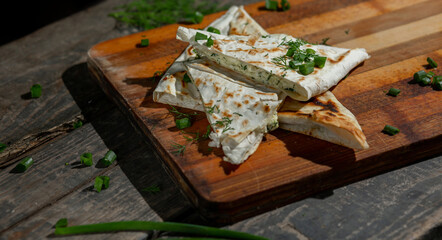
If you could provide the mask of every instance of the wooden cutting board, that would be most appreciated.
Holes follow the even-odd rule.
[[[325,38],[329,38],[328,44],[339,47],[354,48],[359,47],[366,48],[371,58],[358,67],[332,90],[338,100],[354,113],[367,137],[371,149],[357,151],[307,136],[278,129],[268,134],[255,153],[242,165],[236,166],[223,162],[221,149],[209,149],[207,140],[199,142],[188,142],[185,137],[196,137],[190,133],[185,134],[175,127],[174,116],[169,113],[170,106],[153,102],[152,94],[159,79],[158,73],[165,71],[175,59],[185,48],[186,44],[175,39],[177,24],[167,26],[99,43],[90,49],[88,62],[90,69],[106,93],[153,143],[165,164],[182,188],[203,215],[218,222],[232,222],[307,197],[324,190],[338,187],[442,153],[442,91],[409,83],[414,73],[427,67],[426,57],[431,57],[442,66],[442,1],[402,0],[341,1],[309,0],[291,1],[291,10],[284,12],[264,11],[264,2],[245,6],[246,11],[270,33],[284,33],[303,38],[311,42],[320,42]],[[208,123],[203,112],[194,117],[193,126],[185,132],[205,134]],[[393,137],[380,132],[387,123],[397,127],[402,131]],[[206,17],[201,24],[187,26],[201,29],[224,13],[218,13]],[[401,93],[396,97],[386,96],[385,92],[392,87],[400,89]],[[183,154],[173,154],[175,143],[187,146]],[[137,45],[142,38],[150,38],[150,46],[141,48]],[[442,76],[441,68],[431,70]],[[178,109],[184,112],[194,112],[184,109]]]

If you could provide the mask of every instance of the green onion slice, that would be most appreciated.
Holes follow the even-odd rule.
[[[314,59],[314,64],[316,67],[323,68],[325,65],[327,58],[328,57],[315,56]]]
[[[83,126],[83,122],[80,120],[76,121],[78,122],[73,123],[73,128],[76,129],[82,126]]]
[[[390,125],[385,125],[384,129],[381,131],[387,134],[392,136],[400,132],[401,131],[397,128]]]
[[[299,68],[297,67],[302,63],[297,61],[291,60],[289,63],[289,67],[293,69]]]
[[[396,97],[400,92],[400,90],[395,88],[390,88],[387,94],[388,95]]]
[[[98,175],[95,179],[94,185],[94,189],[98,192],[101,192],[103,185],[103,179],[99,176]]]
[[[201,23],[203,20],[204,16],[201,12],[197,11],[196,11],[193,16],[193,22],[196,23]]]
[[[190,77],[188,76],[187,72],[186,72],[183,77],[183,81],[187,83],[190,83],[191,81]]]
[[[291,57],[293,56],[296,50],[295,48],[289,48],[286,54],[286,56]]]
[[[68,235],[81,234],[100,233],[122,231],[147,231],[154,230],[171,232],[180,233],[193,234],[201,236],[222,238],[229,239],[237,239],[260,240],[267,240],[267,238],[246,233],[204,226],[190,224],[169,222],[158,222],[136,221],[122,221],[120,222],[112,222],[84,225],[65,227],[59,227],[55,229],[55,235]]]
[[[87,152],[88,153],[83,153],[80,157],[81,163],[86,166],[91,166],[93,165],[92,154]]]
[[[149,39],[141,39],[141,41],[140,46],[145,47],[149,46]]]
[[[281,0],[281,6],[283,11],[289,10],[290,8],[290,3],[286,0]]]
[[[66,218],[61,218],[63,219],[60,219],[56,222],[55,227],[58,228],[67,227],[68,223]]]
[[[208,47],[211,47],[214,43],[213,39],[210,37],[209,37],[206,43],[207,48]]]
[[[307,62],[309,63],[305,63],[301,65],[299,65],[299,72],[303,75],[307,75],[313,72],[314,70],[315,63],[313,62]]]
[[[216,28],[210,26],[210,27],[207,28],[207,31],[210,32],[218,34],[220,34],[220,30]]]
[[[108,176],[99,176],[103,181],[103,189],[107,189],[109,187],[110,177]]]
[[[422,81],[423,78],[428,78],[427,75],[427,73],[423,70],[416,72],[413,76],[414,81],[418,83]]]
[[[13,171],[21,173],[26,171],[33,163],[33,161],[32,157],[26,157],[20,161],[15,167]]]
[[[37,84],[34,84],[30,89],[32,99],[33,98],[39,98],[42,94],[42,89],[41,85]]]
[[[434,76],[433,79],[433,83],[432,83],[434,91],[435,90],[442,90],[442,76]]]
[[[427,61],[432,68],[437,68],[438,64],[432,59],[433,58],[427,57]]]
[[[107,167],[108,166],[109,166],[114,162],[117,157],[115,153],[111,150],[109,150],[105,155],[103,159],[102,160],[103,165]]]
[[[265,8],[269,10],[277,10],[278,6],[278,2],[276,1],[270,0],[266,0],[265,4]]]
[[[431,78],[427,77],[424,77],[420,80],[419,85],[424,86],[430,85],[431,83]]]
[[[314,54],[317,52],[314,50],[309,48],[305,50],[307,54]]]
[[[208,39],[207,35],[203,34],[199,32],[197,32],[195,36],[195,41],[202,40],[206,40]]]
[[[176,127],[179,129],[184,129],[191,126],[191,123],[190,118],[183,118],[179,119],[176,119]]]

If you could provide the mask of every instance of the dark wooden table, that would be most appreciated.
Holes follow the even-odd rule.
[[[128,34],[127,28],[116,28],[114,20],[106,15],[128,0],[108,0],[45,27],[21,39],[0,47],[0,142],[9,145],[0,155],[0,239],[40,239],[52,236],[53,226],[58,219],[67,217],[71,225],[124,220],[173,221],[211,225],[202,218],[164,169],[163,165],[152,146],[105,95],[88,72],[86,61],[86,51],[99,42]],[[435,156],[409,166],[323,193],[224,227],[230,229],[252,233],[274,239],[442,239],[442,156]],[[78,167],[79,157],[83,152],[91,152],[95,159],[102,157],[110,148],[118,154],[118,163],[106,168],[88,167]],[[143,239],[150,236],[146,233],[122,233],[90,235],[86,238],[109,239]],[[26,173],[15,173],[11,171],[17,162],[25,156],[32,156],[35,163]],[[95,176],[108,175],[111,179],[110,188],[99,193],[92,191]],[[43,96],[37,99],[29,99],[29,87],[36,83],[42,84]],[[155,194],[142,190],[153,185],[158,185],[162,190]],[[80,120],[85,124],[75,130],[72,124]],[[254,1],[240,1],[246,3]]]

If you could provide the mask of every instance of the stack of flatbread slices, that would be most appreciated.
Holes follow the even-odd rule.
[[[209,146],[214,147],[221,147],[225,155],[224,160],[234,164],[241,164],[255,152],[266,133],[279,127],[283,129],[312,136],[327,141],[356,149],[367,149],[368,145],[364,134],[354,115],[339,102],[329,90],[334,86],[354,68],[369,57],[364,49],[346,49],[305,43],[301,44],[300,49],[311,49],[328,59],[322,68],[315,68],[311,74],[305,75],[291,69],[283,68],[273,60],[278,57],[287,53],[287,47],[281,43],[299,40],[291,36],[282,34],[269,34],[241,7],[233,6],[221,17],[208,26],[219,30],[219,34],[202,30],[179,27],[177,33],[177,39],[191,43],[165,73],[154,92],[154,101],[205,112],[212,129]],[[197,34],[210,38],[211,44],[207,43],[208,39],[195,38]]]

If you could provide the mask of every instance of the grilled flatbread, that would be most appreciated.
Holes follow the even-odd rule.
[[[177,39],[188,42],[194,46],[194,50],[199,54],[222,66],[243,74],[248,76],[257,82],[283,91],[289,96],[295,100],[306,101],[312,97],[320,94],[326,91],[337,83],[348,74],[350,70],[365,60],[369,58],[369,56],[364,49],[348,49],[319,45],[306,44],[301,40],[285,34],[275,34],[264,36],[239,36],[235,35],[229,36],[225,36],[183,27],[179,27],[177,33]],[[289,47],[283,44],[290,42],[300,42],[300,50],[312,49],[321,56],[328,57],[324,67],[320,69],[316,68],[311,74],[305,76],[292,69],[275,63],[275,59],[285,56]],[[213,39],[213,46],[207,46],[207,40],[194,40],[197,33],[203,34]]]
[[[356,149],[366,149],[369,147],[364,134],[354,115],[339,102],[331,92],[328,91],[311,99],[307,102],[301,102],[287,98],[280,110],[278,112],[279,127],[283,129],[308,135],[337,144]]]
[[[254,86],[249,86],[245,83],[233,79],[242,79],[242,76],[235,76],[236,73],[229,72],[230,76],[223,74],[219,68],[215,70],[211,68],[209,64],[198,62],[190,62],[185,63],[189,76],[201,95],[201,99],[206,111],[207,118],[213,129],[209,136],[212,141],[208,146],[217,147],[221,146],[225,155],[224,160],[233,164],[242,164],[257,148],[267,130],[267,126],[273,124],[277,124],[276,111],[281,102],[278,98],[278,94],[272,91],[258,89]]]

